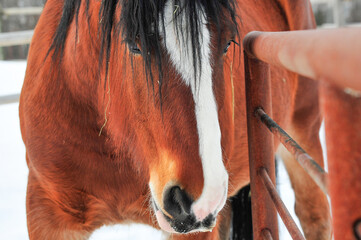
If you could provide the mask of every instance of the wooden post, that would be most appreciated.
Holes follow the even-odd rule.
[[[260,176],[262,170],[267,171],[274,185],[275,183],[275,174],[274,147],[273,136],[256,116],[256,111],[260,106],[272,116],[271,94],[269,65],[250,57],[245,54],[246,97],[247,107],[248,149],[249,147],[249,160],[251,184],[252,204],[253,239],[258,240],[264,239],[264,233],[267,232],[267,239],[278,240],[278,235],[277,212]]]
[[[3,14],[3,9],[0,3],[0,33],[2,32],[2,28]],[[3,49],[0,45],[0,61],[3,60],[4,60]]]
[[[341,27],[345,25],[344,13],[343,2],[342,0],[333,0],[333,13],[334,23],[336,26],[336,28]]]

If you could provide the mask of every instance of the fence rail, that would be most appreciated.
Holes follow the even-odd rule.
[[[29,44],[33,35],[33,30],[25,31],[11,32],[5,33],[1,33],[2,25],[2,20],[5,19],[10,16],[23,15],[38,15],[42,13],[43,7],[26,7],[2,8],[0,3],[0,61],[1,59],[2,61],[3,57],[2,47],[6,47],[20,45]]]
[[[19,101],[20,95],[21,94],[14,94],[10,95],[0,96],[0,105],[8,104],[12,103],[15,103]]]
[[[322,110],[324,114],[329,174],[328,178],[333,220],[334,240],[353,239],[361,239],[361,133],[361,79],[360,75],[361,59],[361,28],[350,28],[346,29],[316,30],[271,33],[267,32],[254,32],[247,35],[244,40],[246,80],[247,112],[252,196],[257,196],[255,201],[260,201],[269,207],[267,196],[271,195],[281,215],[286,211],[280,203],[276,192],[272,191],[273,171],[274,167],[272,150],[268,150],[269,146],[273,146],[273,138],[265,128],[259,118],[266,113],[272,114],[270,98],[271,91],[269,87],[269,65],[278,66],[316,80],[320,80],[320,101]],[[252,202],[252,212],[254,227],[254,239],[278,239],[278,234],[272,223],[275,215],[273,210],[260,208]],[[316,173],[316,179],[323,187],[324,192],[327,192],[327,183],[322,184],[325,173],[308,161],[314,169],[311,173]],[[291,220],[286,217],[285,223],[294,239],[304,239],[298,233]],[[262,135],[262,141],[253,141]],[[271,132],[280,135],[277,131],[271,128]],[[267,237],[263,234],[267,228]],[[270,178],[265,175],[270,173]],[[260,107],[264,110],[259,111]]]
[[[29,44],[31,41],[34,31],[32,30],[28,30],[26,31],[11,32],[5,33],[0,33],[0,47],[12,46],[19,45]]]
[[[254,32],[250,33],[245,40],[245,48],[250,55],[262,61],[282,67],[310,78],[324,80],[344,88],[350,88],[361,91],[360,78],[361,46],[359,43],[361,35],[361,27],[355,27],[353,28],[297,31],[289,32],[266,33]]]
[[[1,8],[1,5],[0,7],[0,15],[7,17],[7,16],[20,15],[40,15],[43,9],[43,7],[32,7],[14,8]]]

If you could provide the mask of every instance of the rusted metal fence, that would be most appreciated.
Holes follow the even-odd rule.
[[[268,33],[256,32],[249,33],[244,39],[246,80],[247,114],[249,141],[251,184],[252,196],[257,196],[256,200],[252,202],[252,211],[254,227],[254,239],[278,239],[278,234],[275,206],[294,240],[304,238],[294,223],[275,190],[273,139],[272,133],[277,136],[325,193],[329,193],[331,200],[334,240],[341,240],[361,239],[361,67],[361,28],[348,28],[346,29],[316,30]],[[320,80],[320,103],[324,115],[329,172],[329,176],[296,143],[291,141],[289,136],[267,115],[272,117],[269,64],[284,68],[315,80]],[[263,141],[253,141],[260,136]]]

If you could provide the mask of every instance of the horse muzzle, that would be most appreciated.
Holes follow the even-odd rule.
[[[161,229],[168,232],[173,233],[182,233],[201,232],[212,231],[212,230],[216,223],[216,217],[220,209],[218,209],[209,213],[204,217],[200,218],[195,214],[194,209],[194,202],[192,198],[183,190],[178,186],[174,186],[164,191],[163,208],[162,210],[153,199],[152,203],[158,223]],[[222,200],[227,196],[221,196]]]

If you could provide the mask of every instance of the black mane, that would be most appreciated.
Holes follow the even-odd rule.
[[[99,36],[101,43],[99,62],[101,67],[104,62],[107,72],[111,48],[112,36],[120,36],[124,43],[138,43],[141,48],[147,74],[153,86],[153,76],[151,68],[154,63],[159,69],[159,87],[161,90],[162,80],[162,71],[161,52],[160,31],[159,27],[164,28],[164,23],[159,16],[164,16],[165,2],[173,0],[102,0],[99,16]],[[235,4],[234,0],[174,0],[174,9],[178,8],[182,2],[182,7],[177,11],[184,11],[186,15],[185,19],[190,35],[186,37],[191,39],[194,68],[196,73],[201,64],[201,60],[199,55],[201,43],[197,33],[201,23],[198,17],[199,14],[204,14],[208,17],[207,21],[213,23],[219,32],[221,32],[221,22],[227,12],[231,16],[233,26],[237,29],[235,9]],[[91,0],[64,0],[63,11],[61,19],[58,26],[51,46],[49,52],[53,51],[53,59],[62,60],[66,36],[69,27],[74,18],[78,28],[78,18],[84,16],[79,16],[79,11],[81,4],[86,4],[86,16],[89,21],[89,14],[88,12]],[[115,16],[117,7],[121,7],[121,16],[116,18]],[[181,28],[178,28],[178,34],[183,34]],[[205,12],[198,12],[200,8]],[[150,56],[155,56],[154,61]],[[176,20],[181,21],[182,17]],[[117,23],[115,19],[120,19]]]

